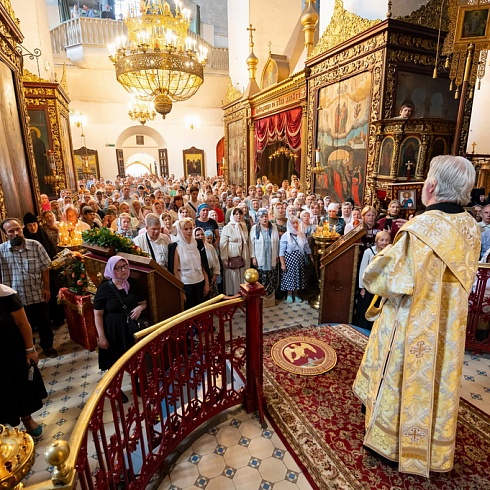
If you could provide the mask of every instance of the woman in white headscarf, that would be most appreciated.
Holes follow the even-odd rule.
[[[250,265],[250,260],[247,229],[243,219],[243,210],[236,206],[230,216],[230,222],[223,228],[220,241],[220,253],[224,269],[224,290],[226,295],[234,295],[238,293],[241,284],[244,280],[244,274]]]
[[[329,203],[327,210],[328,213],[326,217],[322,218],[321,223],[324,226],[328,226],[331,231],[336,231],[340,235],[344,234],[345,223],[344,219],[338,216],[339,204],[337,203]]]
[[[266,208],[260,208],[257,213],[258,223],[252,227],[250,234],[250,254],[253,266],[256,267],[259,273],[259,281],[265,287],[267,295],[264,306],[271,305],[275,305],[274,298],[278,280],[278,272],[277,268],[279,249],[279,233],[276,225],[269,221],[268,212]]]
[[[205,296],[209,291],[209,270],[205,247],[202,240],[196,240],[193,233],[194,227],[194,220],[191,218],[183,218],[177,222],[176,227],[177,230],[176,241],[170,244],[168,250],[169,255],[168,262],[168,270],[172,272],[177,278],[183,282],[185,295],[186,296],[184,309],[189,309],[203,302]]]
[[[301,230],[300,221],[295,217],[291,217],[287,223],[287,232],[281,237],[280,242],[279,258],[280,260],[282,273],[281,280],[281,291],[287,291],[287,297],[286,302],[289,303],[295,302],[301,304],[302,300],[298,295],[298,290],[304,289],[306,285],[306,274],[307,256],[313,261],[312,253],[305,236]]]

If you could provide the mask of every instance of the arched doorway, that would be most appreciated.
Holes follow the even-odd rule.
[[[299,159],[299,154],[293,152],[289,146],[281,142],[280,141],[267,145],[260,157],[259,164],[257,170],[257,178],[266,176],[269,181],[274,184],[281,185],[283,180],[290,180],[292,175],[294,174],[300,177],[297,163]]]
[[[125,164],[125,174],[129,176],[138,177],[155,172],[155,162],[154,158],[150,155],[146,153],[135,153],[128,158]]]

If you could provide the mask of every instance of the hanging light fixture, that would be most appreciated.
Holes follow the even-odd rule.
[[[288,148],[284,146],[280,146],[276,151],[269,156],[269,160],[274,160],[272,159],[280,158],[283,154],[287,159],[291,158],[293,158],[296,160],[298,157],[298,155]]]
[[[125,20],[129,38],[121,37],[116,39],[116,43],[109,46],[111,60],[115,66],[117,80],[126,90],[142,99],[154,101],[155,110],[164,117],[171,111],[173,102],[186,100],[195,94],[203,82],[205,65],[207,60],[207,49],[196,45],[196,41],[187,37],[190,23],[190,10],[184,9],[180,1],[175,1],[175,15],[173,15],[169,3],[164,0],[139,0],[129,4],[128,14]]]
[[[131,119],[139,121],[143,126],[148,120],[153,121],[156,115],[153,102],[149,101],[142,100],[138,97],[133,95],[131,96],[130,107],[128,113]]]

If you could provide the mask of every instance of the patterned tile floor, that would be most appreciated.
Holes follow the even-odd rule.
[[[268,423],[266,428],[261,427],[255,414],[247,414],[239,407],[227,412],[225,421],[221,420],[219,425],[209,428],[181,454],[172,471],[160,485],[159,490],[183,490],[200,488],[229,490],[267,489],[282,490],[311,488],[302,472]],[[48,397],[42,410],[33,416],[44,425],[44,439],[36,447],[36,461],[28,477],[27,485],[50,479],[49,468],[43,457],[44,450],[55,440],[62,439],[68,440],[78,417],[92,391],[103,375],[98,369],[96,352],[90,353],[70,340],[66,326],[55,331],[55,346],[59,351],[59,357],[54,359],[41,359],[40,366],[48,392]],[[463,372],[461,396],[485,412],[490,414],[490,356],[479,356],[466,354]],[[287,305],[281,301],[276,307],[264,309],[264,332],[299,325],[316,325],[318,321],[318,312],[305,303]],[[240,335],[245,332],[244,314],[238,313],[234,323]]]

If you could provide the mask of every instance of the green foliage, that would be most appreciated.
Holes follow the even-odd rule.
[[[107,227],[103,227],[101,228],[94,228],[83,232],[82,236],[84,243],[86,243],[114,249],[114,253],[120,252],[142,256],[148,256],[148,254],[135,245],[130,238],[121,236],[115,233]]]
[[[82,295],[87,294],[87,289],[89,285],[88,277],[83,260],[83,258],[73,257],[73,262],[67,267],[61,273],[66,276],[70,291],[78,295]]]

